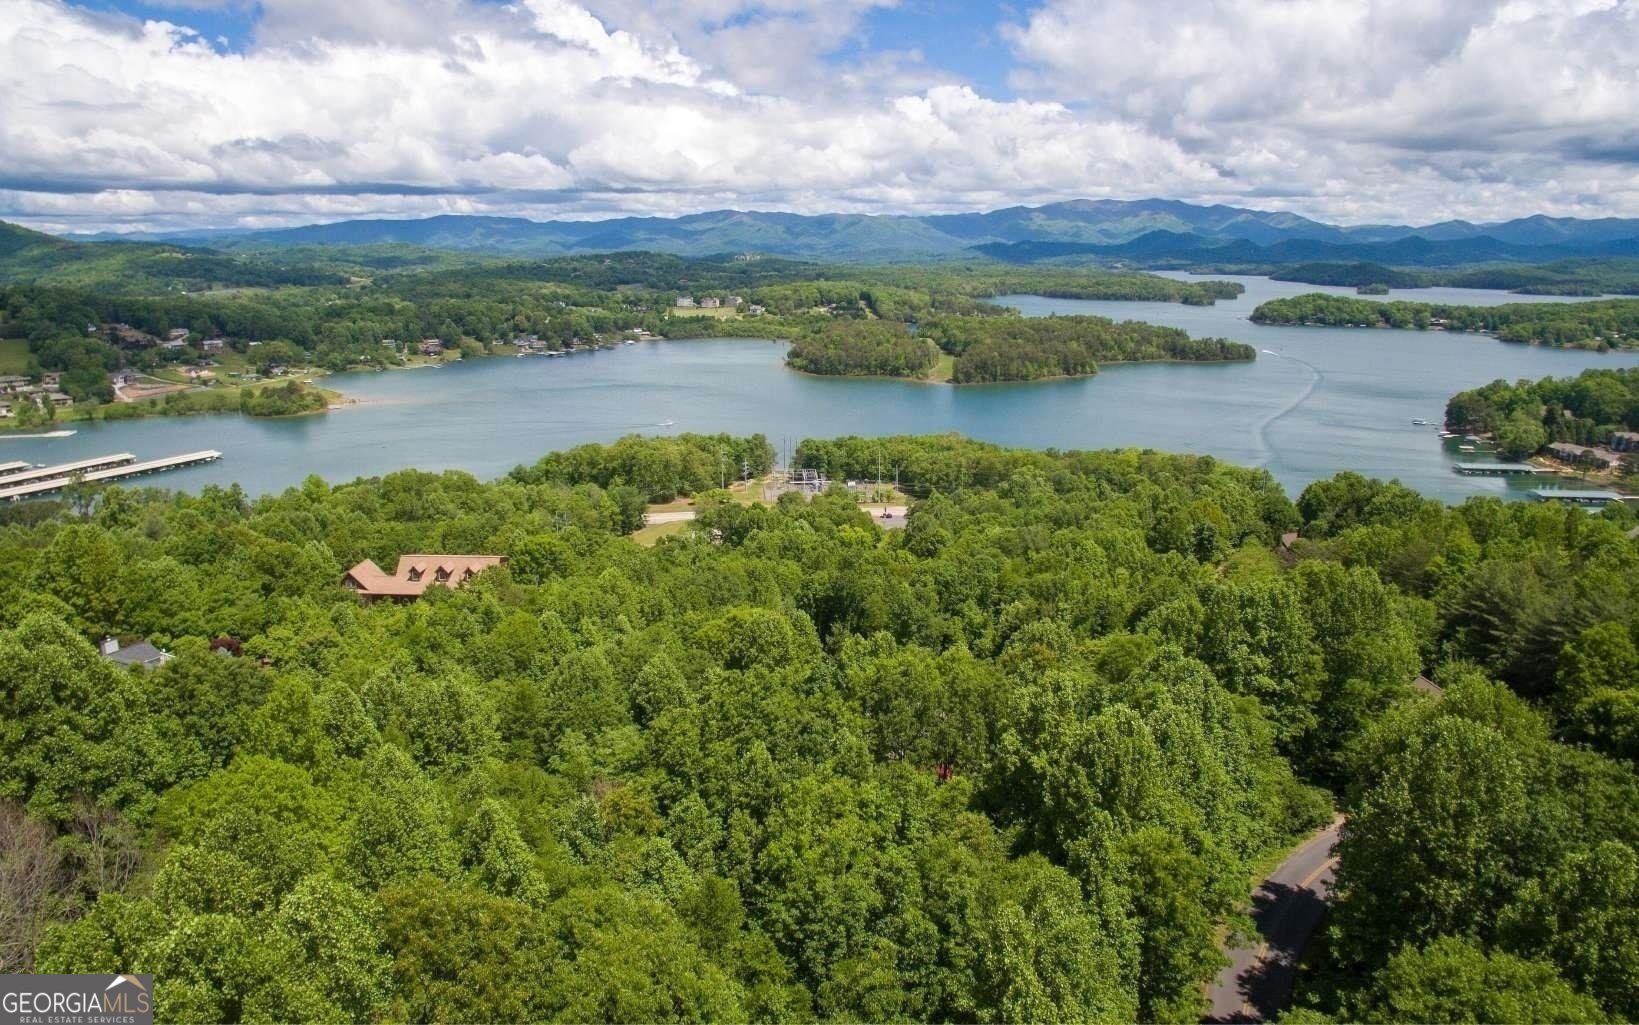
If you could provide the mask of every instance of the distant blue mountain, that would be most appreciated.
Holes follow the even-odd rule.
[[[1360,259],[1421,265],[1498,260],[1536,262],[1573,256],[1633,254],[1639,219],[1582,220],[1536,216],[1492,224],[1451,221],[1420,227],[1397,225],[1336,226],[1288,213],[1148,198],[1144,200],[1077,200],[1036,207],[1017,206],[986,212],[931,215],[798,214],[723,210],[673,218],[627,217],[595,221],[536,221],[520,218],[448,215],[412,220],[356,220],[269,231],[166,233],[139,236],[144,240],[186,243],[225,250],[344,245],[401,244],[529,257],[591,252],[646,250],[690,256],[747,251],[800,258],[875,261],[952,258],[981,254],[1016,261],[1080,255],[1093,257],[1284,262],[1294,260]]]
[[[1263,245],[1245,239],[1221,240],[1190,234],[1156,231],[1119,244],[1044,242],[989,243],[973,246],[974,253],[1006,262],[1029,263],[1077,257],[1142,262],[1171,261],[1194,264],[1244,264],[1349,263],[1366,262],[1405,267],[1442,267],[1491,262],[1540,263],[1579,257],[1639,257],[1639,236],[1603,241],[1562,241],[1549,244],[1519,244],[1488,235],[1436,240],[1415,235],[1382,242],[1329,242],[1310,239],[1288,239]]]

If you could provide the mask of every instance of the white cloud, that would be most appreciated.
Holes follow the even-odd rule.
[[[1024,67],[1014,76],[1021,87],[1110,111],[1182,143],[1242,181],[1257,182],[1267,194],[1317,197],[1320,209],[1401,218],[1449,214],[1510,215],[1545,208],[1576,212],[1639,213],[1639,4],[1625,0],[1221,0],[1173,4],[1139,0],[1051,0],[1005,33]]]
[[[1021,99],[988,98],[912,54],[877,54],[841,67],[829,59],[880,0],[517,0],[509,4],[445,0],[261,0],[254,44],[242,53],[222,52],[181,26],[90,13],[57,0],[7,0],[0,53],[0,214],[50,228],[292,223],[353,216],[480,212],[548,216],[685,212],[727,206],[819,211],[948,210],[1065,198],[1161,196],[1277,207],[1350,221],[1509,216],[1530,212],[1639,214],[1639,50],[1634,6],[1615,2],[1224,0],[1195,4],[1050,0],[1005,33],[1020,63]]]

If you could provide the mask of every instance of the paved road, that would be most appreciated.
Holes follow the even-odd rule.
[[[1325,913],[1327,893],[1337,862],[1332,853],[1342,821],[1340,816],[1332,825],[1316,833],[1285,860],[1254,892],[1252,913],[1259,935],[1250,944],[1226,950],[1232,964],[1223,969],[1208,990],[1212,1007],[1203,1021],[1221,1023],[1259,1023],[1276,1017],[1289,999],[1300,954],[1309,936]]]

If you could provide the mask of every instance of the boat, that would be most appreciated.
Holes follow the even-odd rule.
[[[1430,421],[1423,419],[1412,419],[1411,424],[1418,426],[1428,426],[1432,425]]]
[[[671,427],[675,425],[675,420],[668,419],[656,425],[656,426],[661,427]]]
[[[14,434],[0,433],[0,440],[23,440],[65,438],[73,436],[78,432],[73,429],[63,429],[46,432],[25,434]]]
[[[1459,445],[1459,451],[1466,452],[1475,452],[1477,448],[1473,445]]]

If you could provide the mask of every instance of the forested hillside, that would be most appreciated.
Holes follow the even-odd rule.
[[[1317,293],[1263,302],[1250,315],[1254,322],[1279,325],[1308,324],[1327,326],[1379,327],[1423,330],[1439,327],[1455,330],[1494,332],[1500,341],[1602,350],[1639,347],[1639,300],[1612,300],[1566,303],[1519,303],[1491,306],[1446,305],[1401,301],[1376,301]]]
[[[159,1020],[1192,1020],[1257,867],[1341,806],[1350,814],[1336,924],[1309,1013],[1405,1020],[1631,1017],[1639,1011],[1637,726],[1639,547],[1626,537],[1633,515],[1474,500],[1456,509],[1347,473],[1290,501],[1267,474],[1192,456],[1011,451],[951,437],[807,441],[798,460],[841,478],[891,465],[920,500],[903,531],[882,532],[842,494],[749,507],[705,491],[691,532],[646,550],[625,538],[645,499],[703,487],[726,439],[633,440],[554,455],[489,485],[457,472],[305,486],[255,501],[230,488],[190,496],[126,490],[0,511],[0,803],[9,865],[40,881],[4,906],[5,970],[154,972]],[[511,561],[411,604],[362,605],[337,583],[345,566],[414,552],[490,552]],[[154,673],[118,671],[92,644],[106,634],[147,636],[179,657]],[[1449,690],[1419,697],[1409,682],[1426,669]],[[1272,549],[1291,530],[1304,535],[1286,560]],[[736,451],[767,459],[767,441],[751,438]]]
[[[951,357],[950,377],[957,385],[1095,375],[1101,362],[1224,362],[1256,359],[1253,347],[1223,339],[1193,339],[1184,330],[1093,316],[1056,316],[1041,318],[994,316],[990,317],[934,317],[920,324],[914,334],[904,325],[877,321],[827,322],[795,336],[785,362],[794,368],[818,374],[926,378],[933,371],[940,351]]]

